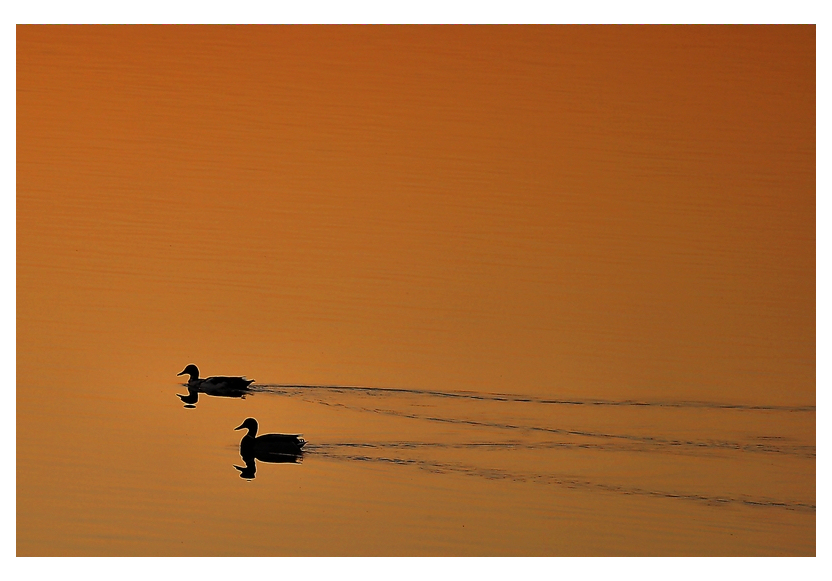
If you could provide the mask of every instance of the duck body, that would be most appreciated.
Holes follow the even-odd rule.
[[[249,390],[249,385],[255,380],[249,380],[244,377],[236,377],[216,376],[203,379],[199,378],[199,371],[196,365],[190,364],[181,372],[176,375],[189,375],[188,387],[190,392],[192,389],[198,392],[210,393],[241,391]]]
[[[255,418],[248,418],[234,430],[248,429],[248,433],[242,438],[240,445],[241,457],[253,457],[267,461],[269,456],[276,455],[298,455],[302,453],[302,449],[306,442],[299,434],[265,434],[257,437],[258,424]]]

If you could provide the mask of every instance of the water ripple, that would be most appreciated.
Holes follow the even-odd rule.
[[[384,395],[405,394],[429,397],[466,399],[482,401],[525,403],[544,405],[584,406],[645,407],[674,408],[696,408],[747,411],[762,411],[814,413],[817,407],[813,405],[790,406],[768,405],[759,405],[680,400],[620,400],[561,398],[544,398],[526,395],[465,391],[447,391],[399,388],[387,388],[360,386],[283,384],[256,384],[251,387],[259,391],[277,393],[293,390],[343,392],[358,392],[370,395]]]
[[[507,480],[525,483],[529,482],[570,488],[621,494],[701,502],[712,506],[741,505],[753,507],[781,509],[810,513],[816,513],[816,504],[793,501],[784,501],[746,496],[714,495],[686,492],[675,492],[598,482],[556,474],[519,472],[501,469],[474,466],[460,463],[440,462],[430,460],[354,454],[340,454],[328,450],[326,446],[311,447],[310,452],[320,457],[337,461],[360,462],[372,462],[390,464],[415,466],[436,474],[457,473],[492,480]]]

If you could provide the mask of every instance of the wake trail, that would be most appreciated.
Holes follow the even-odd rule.
[[[467,426],[554,434],[564,436],[574,436],[619,441],[635,442],[670,449],[711,449],[731,451],[795,455],[806,458],[816,458],[815,446],[782,446],[760,443],[743,443],[735,441],[675,439],[656,436],[642,436],[560,428],[519,424],[511,424],[460,418],[439,417],[387,409],[352,406],[338,402],[328,402],[320,400],[312,400],[316,403],[332,407],[337,407],[354,411],[375,413],[419,420]]]
[[[617,400],[584,398],[556,398],[514,394],[466,391],[449,391],[403,388],[356,386],[287,384],[256,384],[251,386],[252,391],[258,391],[268,393],[277,393],[293,391],[312,391],[364,393],[371,395],[411,395],[427,397],[464,399],[480,401],[523,403],[542,405],[569,406],[641,407],[709,409],[745,411],[794,412],[813,413],[817,410],[815,405],[790,406],[772,405],[760,405],[681,400]]]
[[[431,460],[350,454],[339,454],[320,449],[312,452],[317,456],[332,460],[354,462],[370,462],[418,467],[436,474],[456,473],[493,480],[508,480],[525,483],[529,482],[570,488],[649,497],[693,501],[707,504],[712,506],[741,505],[753,507],[782,509],[815,514],[816,504],[793,501],[783,501],[745,496],[714,495],[684,492],[674,492],[591,481],[564,475],[537,473],[517,472],[501,469],[481,467],[459,463],[441,462]]]

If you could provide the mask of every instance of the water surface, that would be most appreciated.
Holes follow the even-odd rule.
[[[800,27],[21,27],[17,34],[17,555],[815,555],[815,28]],[[254,478],[241,478],[238,424],[251,415],[265,432],[303,433],[309,443],[300,463],[257,463]],[[256,380],[246,398],[201,397],[186,409],[176,374],[192,362],[206,375],[245,375]]]

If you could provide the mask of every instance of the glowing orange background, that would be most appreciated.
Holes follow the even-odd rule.
[[[815,27],[353,26],[349,27],[21,26],[17,28],[17,299],[18,455],[25,458],[40,441],[19,436],[36,425],[46,441],[58,433],[81,433],[80,418],[98,408],[107,427],[106,394],[168,384],[186,363],[198,362],[207,373],[244,373],[261,381],[459,389],[625,399],[654,398],[813,406],[815,399]],[[130,395],[133,411],[118,420],[137,433],[163,428],[164,422],[140,396]],[[36,502],[49,491],[26,497],[25,487],[18,500],[19,538],[37,538]],[[19,491],[36,473],[18,464]],[[813,474],[799,486],[813,496]]]

